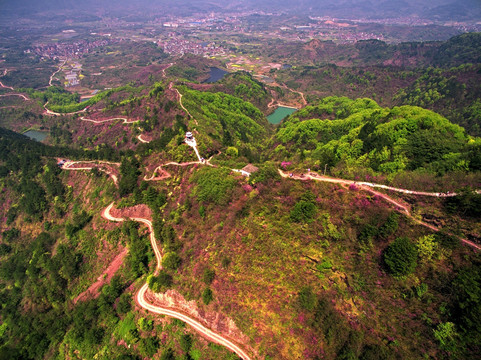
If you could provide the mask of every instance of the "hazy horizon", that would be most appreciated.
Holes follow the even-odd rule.
[[[201,13],[235,11],[260,11],[278,13],[282,12],[318,16],[328,16],[354,19],[359,18],[367,18],[371,19],[382,18],[411,17],[423,18],[435,21],[466,21],[477,22],[481,17],[481,0],[466,0],[461,3],[451,0],[436,0],[427,4],[412,0],[402,0],[395,2],[383,0],[341,0],[336,2],[325,0],[300,0],[296,3],[286,0],[233,0],[229,1],[211,0],[136,0],[132,1],[122,0],[115,1],[105,0],[86,0],[81,3],[71,0],[48,0],[40,2],[32,0],[20,0],[18,1],[0,1],[0,9],[4,15],[26,17],[47,12],[60,13],[71,11],[102,15],[113,15],[120,16],[134,12],[161,15],[174,15],[181,16]]]

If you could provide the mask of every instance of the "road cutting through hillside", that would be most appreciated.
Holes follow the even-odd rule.
[[[8,93],[10,94],[6,94],[0,95],[0,97],[2,97],[17,96],[22,98],[26,101],[29,101],[30,99],[26,96],[24,94],[16,93]]]
[[[353,185],[378,196],[395,205],[397,211],[404,214],[415,222],[436,232],[442,231],[441,229],[433,225],[429,224],[417,219],[412,215],[407,207],[389,196],[372,189],[374,187],[384,188],[385,189],[402,193],[423,196],[429,196],[441,198],[446,197],[453,197],[458,195],[456,192],[448,193],[415,191],[387,186],[386,185],[342,179],[323,176],[310,172],[308,174],[296,175],[292,173],[288,174],[279,169],[278,172],[284,178],[290,178],[303,181],[310,180],[325,182],[336,183],[350,186]],[[454,236],[467,245],[481,251],[481,246],[467,239],[460,238],[456,235],[448,233],[449,236]],[[480,191],[476,189],[476,193],[480,193]]]
[[[146,282],[138,292],[135,298],[138,305],[146,310],[157,314],[166,315],[183,321],[189,325],[197,332],[209,340],[219,344],[234,352],[244,360],[251,360],[252,358],[238,345],[232,340],[215,332],[203,325],[197,320],[184,313],[173,308],[159,306],[149,303],[147,297],[148,284]],[[154,274],[157,274],[162,268],[162,254],[161,250],[158,246],[153,229],[153,223],[148,219],[137,217],[129,217],[129,219],[135,221],[143,223],[148,227],[150,240],[157,262]],[[95,166],[86,166],[79,168],[73,168],[70,166],[86,163],[100,164],[119,165],[118,163],[89,161],[83,162],[66,162],[62,168],[66,170],[90,170]],[[114,205],[114,201],[102,211],[101,216],[110,221],[121,222],[127,220],[124,218],[119,218],[112,216],[110,212]],[[171,165],[184,166],[201,163],[199,162],[188,162],[184,163],[170,162],[161,166]],[[100,170],[107,172],[113,179],[115,184],[117,184],[117,178],[114,174],[110,173],[105,170],[100,168]]]
[[[234,352],[244,360],[251,360],[251,357],[247,353],[231,340],[211,330],[192,317],[174,308],[163,307],[150,303],[147,298],[148,285],[146,282],[137,293],[135,297],[136,303],[141,307],[148,311],[161,315],[166,315],[180,320],[188,324],[197,332],[209,340],[219,344]],[[150,241],[156,257],[157,264],[154,274],[157,274],[162,268],[162,254],[157,244],[151,221],[147,219],[138,217],[131,217],[128,219],[135,221],[144,223],[148,226],[150,234]],[[125,219],[112,216],[110,212],[114,204],[113,201],[102,213],[102,217],[108,220],[119,222],[125,221]]]
[[[93,166],[71,167],[78,164],[86,164],[101,165],[103,164],[120,166],[120,163],[111,162],[103,161],[67,161],[62,165],[62,169],[67,170],[91,170],[94,168],[96,168],[104,172],[109,176],[111,177],[115,185],[118,186],[118,177],[110,171],[104,169],[98,166]]]
[[[84,109],[74,112],[66,113],[62,113],[54,112],[50,110],[47,108],[48,102],[48,100],[44,105],[45,114],[49,115],[62,116],[78,114],[82,113],[87,111],[88,107],[85,107]]]
[[[162,69],[162,74],[164,78],[166,77],[166,73],[165,71],[169,68],[174,65],[174,63],[170,63],[166,68]]]
[[[81,119],[79,120],[90,122],[97,124],[101,124],[107,122],[119,120],[122,120],[124,124],[131,124],[139,122],[141,120],[129,120],[128,118],[122,117],[116,117],[100,120],[91,119],[87,118],[84,116],[83,116],[79,118]]]
[[[53,73],[52,74],[49,79],[49,87],[53,86],[52,81],[53,83],[53,78],[57,73],[61,71],[62,67],[66,64],[67,60],[68,59],[65,59],[62,64],[60,64],[57,70]]]
[[[179,103],[181,107],[186,113],[190,118],[192,118],[195,124],[198,125],[198,123],[197,121],[190,113],[185,107],[182,102],[182,98],[183,96],[178,90],[178,89],[173,87],[173,83],[171,82],[170,81],[169,88],[170,90],[174,90],[177,94],[179,98]]]
[[[12,90],[13,92],[14,88],[13,87],[2,84],[4,83],[0,81],[0,87]],[[4,69],[4,72],[2,76],[5,76],[7,73],[7,69]]]
[[[143,143],[148,143],[151,141],[147,140],[142,139],[142,134],[139,134],[137,137],[138,140]]]

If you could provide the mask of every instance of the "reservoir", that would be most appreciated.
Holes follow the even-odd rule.
[[[271,114],[272,115],[267,116],[269,123],[274,124],[279,124],[283,119],[291,114],[297,110],[298,109],[288,107],[280,106]]]
[[[48,136],[48,132],[39,131],[35,130],[29,130],[25,132],[22,134],[32,139],[40,142],[44,140]]]
[[[215,67],[211,67],[210,70],[210,76],[206,81],[205,79],[205,83],[213,83],[223,78],[228,72],[222,69]]]

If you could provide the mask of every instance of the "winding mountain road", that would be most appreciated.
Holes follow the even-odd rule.
[[[137,137],[138,140],[143,143],[148,143],[151,141],[147,140],[142,139],[142,134],[139,134]]]
[[[146,310],[157,314],[169,316],[183,321],[189,325],[197,332],[209,340],[225,347],[234,352],[244,360],[253,360],[235,341],[213,331],[202,324],[194,318],[174,308],[165,307],[156,305],[149,301],[148,283],[145,283],[138,292],[135,298],[138,305]],[[156,258],[156,268],[154,274],[157,274],[162,268],[162,252],[157,243],[153,229],[153,225],[151,220],[139,217],[131,217],[128,219],[143,223],[148,227],[149,231],[150,242]],[[64,163],[62,168],[66,170],[88,170],[92,169],[94,164],[100,165],[103,163],[111,165],[118,165],[120,163],[88,161],[83,162],[79,161],[73,161]],[[102,212],[101,216],[110,221],[121,222],[127,219],[123,218],[114,217],[111,212],[115,202],[111,202]],[[192,162],[182,163],[170,162],[161,166],[171,165],[184,166],[200,163],[198,162]],[[115,184],[117,184],[117,177],[113,174],[101,168],[99,169],[108,173],[113,179]],[[90,166],[84,166],[77,168],[70,167],[79,164],[93,164]]]
[[[13,92],[14,88],[13,87],[4,85],[3,82],[0,81],[0,87],[12,90]],[[7,69],[4,69],[4,72],[2,76],[5,76],[7,73]]]
[[[71,115],[77,114],[85,112],[89,108],[87,107],[81,110],[75,112],[65,113],[60,113],[54,112],[50,110],[47,108],[48,102],[48,100],[44,105],[45,114],[50,115],[60,116]]]
[[[53,78],[57,73],[61,71],[62,67],[66,64],[67,60],[66,58],[62,63],[63,64],[60,64],[57,70],[53,73],[52,74],[49,79],[49,87],[53,86],[52,81],[53,83]]]
[[[166,68],[162,69],[162,74],[164,78],[166,77],[166,73],[165,71],[169,68],[175,64],[173,62],[169,64]]]
[[[9,93],[11,94],[6,94],[0,95],[0,97],[2,97],[17,96],[22,98],[26,101],[29,101],[30,99],[26,96],[24,94],[16,93]]]
[[[82,116],[81,118],[80,116],[80,120],[90,122],[97,124],[101,124],[107,122],[119,120],[122,120],[124,124],[130,124],[139,122],[141,120],[129,120],[128,118],[122,117],[118,117],[110,118],[102,120],[98,120],[86,118],[87,117]]]
[[[457,193],[449,193],[429,192],[415,191],[378,184],[365,182],[358,182],[351,180],[342,179],[323,176],[313,173],[304,174],[300,175],[288,174],[279,169],[278,172],[284,178],[289,178],[304,181],[311,180],[325,182],[336,183],[350,186],[353,185],[358,186],[362,189],[374,194],[395,205],[395,209],[399,212],[403,213],[412,220],[418,224],[437,232],[441,231],[442,229],[417,219],[411,214],[409,208],[387,195],[371,189],[374,187],[382,188],[393,191],[408,194],[423,196],[431,196],[440,198],[445,197],[452,197],[457,195]],[[459,238],[460,241],[469,246],[478,250],[481,250],[481,246],[467,239]],[[448,235],[458,237],[456,235],[448,233]],[[478,189],[476,192],[481,193]]]
[[[182,102],[182,98],[183,96],[178,90],[178,89],[173,87],[173,82],[170,82],[169,84],[169,88],[170,90],[174,90],[177,94],[179,98],[179,103],[181,107],[186,113],[190,118],[192,118],[196,125],[198,125],[198,123],[197,121],[185,107]]]
[[[251,360],[252,358],[239,346],[229,339],[209,329],[191,317],[178,311],[164,307],[162,307],[149,303],[147,294],[148,286],[146,282],[142,287],[137,294],[136,301],[141,307],[151,312],[161,315],[166,315],[181,320],[189,325],[197,332],[209,340],[225,347],[234,352],[244,360]]]
[[[173,308],[166,307],[155,305],[149,301],[148,285],[146,282],[137,293],[135,298],[138,305],[148,311],[161,315],[166,315],[180,320],[188,324],[197,332],[209,340],[224,346],[238,355],[245,360],[251,360],[251,357],[238,345],[232,340],[211,330],[192,317]],[[153,231],[152,222],[148,219],[136,217],[131,217],[130,220],[141,222],[145,224],[149,228],[150,234],[150,241],[156,257],[157,263],[155,273],[156,275],[162,268],[162,254],[159,248]],[[108,220],[119,222],[126,220],[123,218],[118,218],[111,215],[110,212],[114,204],[113,201],[102,213],[102,217]]]
[[[120,163],[111,162],[103,161],[67,161],[62,165],[62,169],[67,170],[73,171],[80,170],[91,170],[94,168],[96,168],[104,172],[109,176],[111,177],[115,185],[118,186],[118,177],[110,171],[102,168],[101,166],[92,166],[95,165],[99,165],[106,164],[111,165],[120,166]],[[92,164],[91,166],[71,167],[77,165],[79,164]]]
[[[151,221],[147,219],[138,217],[131,217],[130,220],[144,223],[148,227],[150,234],[150,241],[156,257],[157,263],[155,273],[156,275],[160,269],[161,271],[162,255],[161,251],[157,245],[156,239],[153,230],[153,226]],[[104,218],[110,221],[121,222],[125,220],[124,218],[118,218],[114,217],[109,213],[114,205],[113,201],[107,208],[105,208],[101,215]]]

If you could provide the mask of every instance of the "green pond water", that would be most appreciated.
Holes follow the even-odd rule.
[[[47,137],[48,133],[49,132],[45,132],[34,130],[29,130],[25,132],[24,131],[23,135],[40,142],[44,140]]]
[[[266,117],[271,124],[279,124],[283,119],[291,114],[297,110],[298,109],[280,106],[270,115]]]

